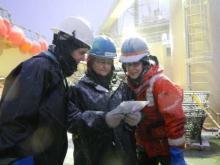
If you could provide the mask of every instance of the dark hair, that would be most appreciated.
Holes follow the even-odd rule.
[[[155,63],[155,65],[159,65],[159,61],[157,57],[153,55],[149,55],[150,60],[154,61]]]

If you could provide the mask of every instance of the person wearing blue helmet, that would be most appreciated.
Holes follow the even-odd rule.
[[[108,37],[104,36],[98,36],[100,37],[96,37],[93,43],[91,52],[90,50],[87,62],[87,69],[88,67],[86,74],[90,79],[96,82],[107,89],[111,88],[110,87],[111,80],[113,75],[114,69],[113,61],[116,56],[116,48],[113,41]]]
[[[185,141],[184,132],[185,116],[182,105],[183,99],[183,91],[181,87],[176,84],[163,74],[163,70],[160,66],[156,56],[150,54],[146,41],[141,36],[135,36],[128,38],[122,43],[120,60],[126,73],[126,75],[129,87],[136,93],[136,100],[148,100],[150,103],[142,110],[143,120],[139,123],[135,133],[138,156],[138,161],[137,165],[156,165],[160,164],[163,165],[186,165],[184,158],[184,149]]]
[[[87,70],[84,77],[82,77],[76,85],[72,87],[72,92],[71,94],[72,102],[82,110],[82,118],[88,121],[86,123],[82,122],[77,128],[70,127],[69,131],[73,133],[74,153],[74,165],[108,165],[112,164],[117,165],[136,165],[136,153],[135,146],[134,129],[141,117],[140,112],[135,112],[129,115],[125,115],[122,111],[136,108],[140,110],[143,106],[138,107],[133,102],[128,100],[134,99],[133,93],[125,83],[113,83],[114,67],[113,61],[116,56],[116,48],[112,39],[106,36],[99,36],[94,39],[91,50],[89,52],[87,63]],[[125,107],[124,101],[128,101]]]

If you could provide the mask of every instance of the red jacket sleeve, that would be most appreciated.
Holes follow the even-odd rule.
[[[161,77],[155,81],[154,88],[154,94],[156,102],[156,103],[160,112],[164,119],[165,123],[165,129],[167,134],[168,140],[170,146],[181,146],[183,145],[185,141],[184,134],[185,115],[184,113],[182,104],[183,100],[183,90],[177,85],[168,79],[164,77]]]

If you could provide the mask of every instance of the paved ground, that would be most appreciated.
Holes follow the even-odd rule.
[[[210,147],[204,150],[187,150],[185,153],[185,157],[188,165],[220,165],[220,139],[217,139],[212,137],[210,138],[209,139]],[[68,134],[68,141],[69,145],[67,155],[65,159],[64,165],[73,165],[73,146],[71,138],[71,134]]]
[[[186,162],[187,160],[188,165],[220,165],[220,139],[213,138],[209,138],[210,147],[206,149],[202,150],[196,149],[198,150],[189,150],[185,152]]]

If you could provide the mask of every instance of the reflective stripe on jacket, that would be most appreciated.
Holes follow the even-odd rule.
[[[180,87],[175,84],[162,74],[162,70],[157,66],[152,66],[148,72],[144,74],[144,79],[139,87],[136,88],[132,87],[137,95],[137,100],[150,100],[150,105],[143,110],[144,114],[144,119],[139,125],[136,131],[136,136],[137,144],[143,147],[147,153],[148,157],[161,156],[165,156],[169,155],[169,146],[182,146],[184,143],[184,132],[185,116],[183,110],[182,104],[183,98],[183,91]]]

